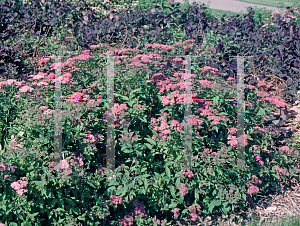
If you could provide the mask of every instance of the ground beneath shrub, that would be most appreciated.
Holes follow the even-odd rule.
[[[174,219],[171,223],[171,225],[182,226],[193,225],[198,226],[211,225],[215,226],[220,225],[227,225],[229,226],[240,225],[245,221],[245,226],[249,226],[251,225],[245,216],[251,217],[252,216],[259,216],[258,226],[264,223],[264,225],[275,226],[282,219],[288,220],[291,216],[295,216],[300,217],[300,185],[298,180],[293,179],[289,185],[279,185],[278,187],[274,187],[270,188],[266,195],[258,199],[254,202],[253,207],[249,208],[247,212],[241,211],[235,215],[216,217],[217,216],[206,217],[205,219],[201,218],[194,222],[190,221],[191,217],[187,216],[179,220]]]

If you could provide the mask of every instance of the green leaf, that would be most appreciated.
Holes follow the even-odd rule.
[[[221,205],[221,201],[219,200],[214,200],[210,203],[209,207],[209,211],[211,214],[213,210],[216,206],[220,206]]]
[[[280,121],[281,120],[275,120],[272,122],[276,125],[278,125]]]
[[[169,186],[171,193],[172,197],[175,199],[176,199],[175,190],[176,189],[172,186]]]
[[[173,202],[175,203],[171,203],[169,206],[169,209],[173,209],[177,207],[178,203],[177,202]]]
[[[132,153],[134,151],[131,149],[126,149],[125,147],[123,148],[122,146],[122,152],[127,153]]]
[[[285,160],[286,162],[287,160],[287,156],[285,155],[281,155]]]
[[[151,176],[150,174],[144,174],[140,177],[145,178]]]
[[[217,126],[213,126],[212,129],[214,129],[217,133],[218,131],[218,127]]]
[[[27,213],[27,215],[29,215],[31,217],[37,216],[39,213],[38,212],[36,213],[32,213],[34,214]]]
[[[180,178],[177,178],[176,181],[175,186],[178,187],[181,183]]]
[[[142,179],[144,180],[144,189],[145,187],[144,193],[146,196],[146,192],[148,187],[148,182],[146,178]]]
[[[57,208],[56,211],[65,211],[65,210],[61,208]]]
[[[148,143],[145,143],[145,145],[148,149],[152,150],[153,146]]]
[[[58,201],[57,199],[54,199],[51,204],[52,209]]]
[[[125,188],[120,188],[116,191],[116,195],[118,195],[122,193],[124,189]]]
[[[42,189],[41,193],[42,195],[46,195],[46,190],[44,189]]]
[[[127,101],[129,101],[129,98],[125,96],[115,93],[115,97],[119,97],[124,100]]]
[[[120,184],[116,181],[111,180],[108,185],[109,186],[118,186]]]
[[[75,203],[71,200],[67,199],[66,201],[70,204],[71,204],[73,208],[75,205]]]
[[[265,115],[266,114],[264,109],[262,108],[260,108],[257,114],[258,116]]]
[[[128,187],[126,185],[126,188],[125,186],[121,195],[122,198],[126,193],[128,191]]]
[[[228,204],[228,202],[224,202],[222,205],[222,210],[225,215],[227,215],[227,214],[230,210],[230,208]]]
[[[145,140],[146,140],[153,145],[156,145],[156,143],[153,139],[149,138],[145,138]]]
[[[169,179],[170,177],[170,170],[166,165],[165,170],[166,168],[166,174]]]
[[[194,193],[195,195],[195,200],[198,201],[199,199],[199,191],[197,190],[196,189]]]
[[[143,122],[147,122],[146,115],[144,115],[142,119],[139,115],[138,118],[139,119]]]
[[[142,174],[144,172],[147,171],[147,168],[142,168],[141,171]]]

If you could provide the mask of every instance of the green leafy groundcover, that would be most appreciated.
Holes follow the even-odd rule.
[[[268,187],[292,177],[299,177],[295,167],[299,162],[299,152],[287,146],[280,147],[283,154],[268,155],[264,150],[276,136],[265,124],[266,120],[274,118],[269,113],[286,105],[278,96],[266,97],[267,84],[260,82],[255,85],[245,85],[245,158],[247,167],[240,170],[236,168],[236,101],[207,101],[213,97],[219,99],[234,99],[236,93],[230,79],[226,81],[213,79],[217,71],[210,67],[199,68],[192,66],[192,98],[205,101],[190,101],[192,110],[189,122],[192,127],[192,143],[193,169],[186,169],[184,162],[184,120],[185,110],[184,73],[177,72],[185,65],[184,58],[172,57],[172,67],[164,69],[165,61],[161,59],[161,55],[178,56],[183,49],[194,48],[193,39],[170,46],[159,44],[147,44],[142,52],[133,49],[119,50],[104,52],[101,45],[92,46],[92,51],[84,51],[79,55],[63,61],[61,87],[63,99],[72,99],[77,101],[62,104],[63,159],[57,164],[53,159],[54,112],[55,106],[54,94],[55,76],[54,70],[55,56],[40,60],[40,65],[51,67],[51,72],[34,74],[26,81],[19,81],[12,79],[2,80],[1,87],[4,97],[0,104],[1,110],[6,116],[1,118],[2,131],[9,131],[4,137],[4,142],[1,146],[1,206],[0,213],[2,221],[6,225],[13,222],[17,225],[40,225],[47,224],[72,225],[76,224],[89,225],[117,224],[122,225],[144,224],[172,225],[172,220],[188,215],[192,222],[203,216],[214,214],[230,214],[241,208],[247,208],[259,194],[263,193]],[[114,113],[116,169],[112,170],[105,167],[105,158],[107,102],[99,100],[105,99],[107,88],[107,77],[106,68],[108,55],[115,55],[115,96]],[[201,54],[210,54],[202,51]]]

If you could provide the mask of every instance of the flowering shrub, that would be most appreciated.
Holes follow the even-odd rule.
[[[191,81],[192,98],[186,101],[185,84],[185,74],[177,71],[187,62],[179,57],[171,59],[172,67],[168,67],[162,56],[171,56],[195,48],[193,39],[171,45],[146,44],[142,54],[136,49],[117,50],[105,52],[100,45],[92,46],[92,51],[84,51],[78,56],[67,59],[61,66],[62,71],[61,82],[62,98],[71,102],[62,104],[63,159],[58,162],[54,162],[54,115],[55,101],[53,96],[55,77],[55,56],[38,61],[43,67],[50,67],[51,72],[31,75],[28,81],[1,80],[0,89],[7,93],[6,100],[15,110],[14,119],[7,129],[10,133],[5,138],[0,165],[1,169],[0,198],[3,205],[0,210],[1,220],[7,224],[11,222],[35,222],[45,224],[114,225],[143,225],[147,224],[162,225],[172,225],[172,219],[178,219],[187,215],[193,223],[202,216],[233,213],[237,209],[244,209],[270,186],[291,177],[300,177],[294,167],[299,167],[299,152],[287,146],[280,147],[286,154],[270,156],[264,151],[277,135],[265,124],[273,115],[267,113],[286,106],[284,100],[277,96],[269,96],[267,90],[271,87],[263,82],[259,82],[254,86],[245,84],[245,126],[244,136],[246,168],[236,169],[237,126],[235,121],[237,108],[235,88],[227,83],[234,78],[224,81],[213,79],[219,71],[212,67],[192,68]],[[103,167],[107,141],[105,137],[108,111],[105,103],[98,100],[105,99],[107,83],[105,58],[99,52],[116,56],[115,90],[114,121],[116,147],[116,170]],[[186,125],[192,125],[192,158],[193,168],[187,169],[183,161],[183,155]],[[185,120],[185,104],[191,104],[191,115]],[[211,102],[211,96],[219,99]],[[221,99],[233,99],[228,102]],[[226,84],[231,89],[224,89]]]

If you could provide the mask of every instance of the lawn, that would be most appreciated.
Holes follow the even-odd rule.
[[[296,5],[296,8],[300,1],[300,0],[284,0],[286,1],[278,0],[235,0],[238,1],[243,2],[256,4],[261,5],[276,7],[285,7],[291,5]]]

